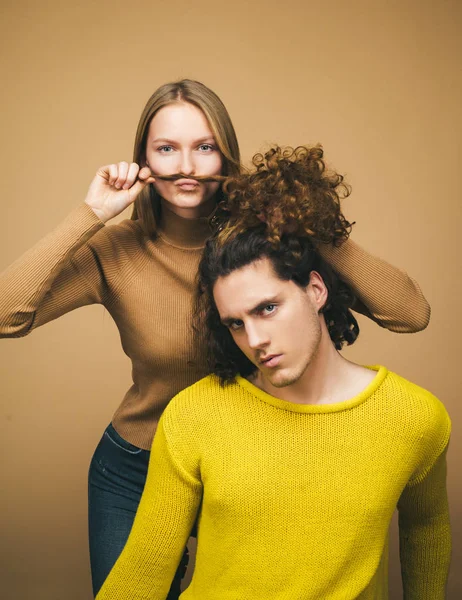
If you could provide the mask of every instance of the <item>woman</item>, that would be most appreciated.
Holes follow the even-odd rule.
[[[125,544],[144,487],[151,443],[158,420],[169,400],[178,392],[207,374],[202,350],[195,351],[191,327],[194,281],[203,246],[209,235],[213,210],[222,195],[217,176],[237,175],[240,163],[239,148],[230,118],[220,99],[203,84],[188,79],[160,87],[149,100],[142,114],[136,135],[133,164],[122,162],[100,168],[91,184],[85,201],[58,227],[6,270],[0,280],[0,336],[18,337],[80,306],[99,303],[106,307],[119,329],[123,349],[132,362],[133,383],[103,435],[91,463],[89,477],[89,531],[93,589],[96,594]],[[429,316],[428,305],[417,284],[404,273],[373,257],[349,240],[340,247],[322,246],[321,253],[360,298],[355,308],[391,331],[416,331],[425,327]],[[133,203],[134,207],[132,219],[106,228],[105,223]],[[180,572],[172,587],[171,598],[178,594]],[[202,181],[191,179],[193,174],[213,179]],[[160,179],[180,173],[181,179]]]

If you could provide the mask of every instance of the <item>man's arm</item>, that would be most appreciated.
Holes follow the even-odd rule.
[[[451,555],[451,538],[446,481],[446,449],[439,457],[425,476],[409,483],[402,494],[398,503],[401,569],[403,582],[404,600],[444,600]]]
[[[123,551],[110,573],[97,596],[97,600],[165,600],[197,515],[202,495],[202,486],[199,477],[187,472],[180,463],[170,447],[161,419],[153,443],[146,484],[130,535]]]

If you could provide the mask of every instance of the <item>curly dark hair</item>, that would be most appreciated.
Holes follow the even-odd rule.
[[[321,274],[328,291],[328,299],[322,310],[330,336],[336,348],[341,349],[344,344],[352,345],[359,333],[358,324],[350,309],[355,299],[350,289],[321,258],[316,250],[316,243],[340,244],[347,239],[352,226],[341,213],[340,200],[351,192],[343,180],[343,176],[326,170],[321,146],[303,148],[273,148],[264,155],[254,155],[253,163],[256,171],[229,179],[223,184],[228,199],[221,207],[218,231],[208,240],[199,267],[195,314],[195,334],[205,337],[208,367],[224,383],[233,380],[236,375],[248,376],[256,371],[256,367],[236,345],[228,328],[222,324],[213,296],[213,289],[218,278],[227,276],[234,271],[263,258],[269,259],[277,276],[282,280],[291,280],[304,289],[308,284],[313,270]]]
[[[328,169],[323,159],[324,153],[321,145],[312,147],[306,146],[280,148],[276,145],[264,154],[255,154],[252,161],[254,168],[252,172],[227,179],[222,187],[227,197],[220,207],[227,224],[223,238],[232,237],[249,228],[265,223],[270,241],[277,243],[283,233],[299,236],[308,236],[315,242],[340,244],[348,238],[352,224],[347,221],[341,211],[340,200],[350,194],[350,187],[345,183],[342,175]]]

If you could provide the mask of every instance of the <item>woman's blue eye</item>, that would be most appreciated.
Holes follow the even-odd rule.
[[[199,147],[201,151],[210,151],[214,150],[214,146],[211,144],[201,144]]]
[[[169,153],[174,148],[171,146],[166,145],[158,148],[158,151],[164,153]]]

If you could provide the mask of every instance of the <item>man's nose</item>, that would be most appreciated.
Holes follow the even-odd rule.
[[[269,336],[265,332],[263,327],[253,325],[247,327],[247,332],[248,344],[251,349],[260,349],[268,345],[269,341]]]

